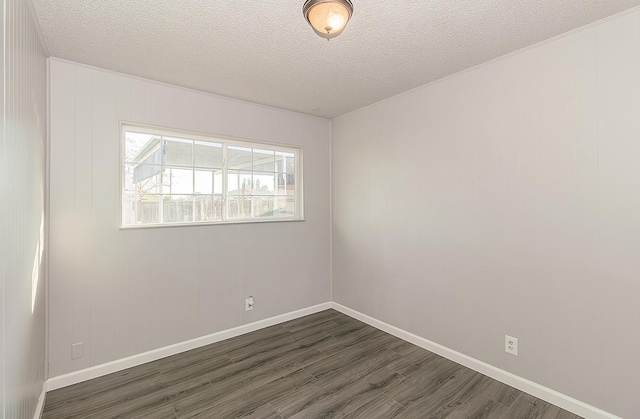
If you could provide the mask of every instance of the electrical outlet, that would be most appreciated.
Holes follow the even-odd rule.
[[[518,356],[518,339],[507,335],[505,335],[505,352],[515,356]]]
[[[254,306],[254,303],[253,296],[249,296],[245,301],[245,311],[248,311],[253,310]]]
[[[84,354],[84,344],[85,343],[81,342],[80,343],[72,344],[72,360],[80,358],[82,358]]]

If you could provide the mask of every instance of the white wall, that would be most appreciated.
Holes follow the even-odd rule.
[[[330,121],[195,92],[61,61],[50,60],[51,111],[51,185],[50,347],[49,351],[50,377],[56,376],[320,303],[330,301],[329,236],[329,149]],[[119,230],[118,155],[118,125],[121,120],[304,147],[305,222],[296,222]],[[85,342],[84,357],[71,361],[71,344]],[[244,297],[254,295],[256,307],[252,312],[244,312]]]
[[[1,375],[0,418],[33,418],[43,389],[45,370],[45,320],[44,247],[46,116],[46,54],[40,42],[37,27],[26,0],[5,0],[0,5],[2,9],[4,62],[2,66],[4,97],[2,108],[2,139],[0,151],[0,290],[0,320],[2,324],[2,339],[0,343],[0,365]]]
[[[521,53],[335,119],[332,130],[333,229],[333,299],[356,310],[626,418],[637,417],[640,410],[640,375],[638,371],[640,303],[640,112],[640,11],[636,11]],[[504,353],[504,334],[520,338],[519,358]]]
[[[6,212],[7,212],[5,192],[5,182],[6,176],[5,163],[5,159],[7,148],[5,144],[5,105],[4,100],[6,87],[4,82],[5,66],[5,36],[4,1],[0,10],[0,20],[2,23],[2,30],[0,35],[2,59],[0,67],[0,78],[3,80],[2,85],[2,94],[3,98],[0,102],[0,113],[2,116],[0,119],[0,419],[5,419],[5,361],[4,320],[5,294],[4,290],[5,276],[6,243],[4,237],[6,237]]]

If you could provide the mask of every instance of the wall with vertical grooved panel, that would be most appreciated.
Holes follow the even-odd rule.
[[[51,224],[50,309],[50,377],[54,377],[325,302],[329,300],[329,143],[330,121],[193,91],[53,59],[50,63],[51,113],[50,210]],[[304,150],[305,222],[289,222],[119,230],[119,120],[252,140],[302,146]],[[71,360],[71,344],[84,342],[84,357]],[[255,297],[255,310],[245,313],[244,300],[249,294]]]
[[[43,391],[45,376],[45,257],[45,187],[46,113],[46,54],[40,41],[37,26],[27,0],[5,0],[2,4],[3,13],[4,59],[2,67],[4,96],[2,111],[2,139],[0,150],[0,286],[0,319],[2,323],[2,337],[0,341],[0,369],[1,373],[0,418],[33,418]]]

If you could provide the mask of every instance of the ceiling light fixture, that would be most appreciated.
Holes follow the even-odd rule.
[[[341,34],[353,14],[353,3],[349,0],[307,0],[303,6],[303,13],[307,21],[318,35],[329,40]]]

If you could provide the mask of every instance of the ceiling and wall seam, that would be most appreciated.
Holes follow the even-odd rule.
[[[192,88],[165,82],[131,74],[98,67],[53,56],[49,56],[49,61],[56,61],[103,72],[136,80],[176,89],[184,91],[222,99],[237,103],[245,104],[261,108],[269,109],[285,113],[297,115],[320,120],[330,120],[330,118],[320,116],[278,107],[249,101],[247,100],[231,97]]]
[[[406,91],[397,94],[354,110],[337,116],[331,119],[334,120],[347,116],[380,104],[411,93],[425,89],[459,76],[510,58],[553,42],[579,33],[640,10],[640,6],[636,6],[631,8],[588,24],[582,26],[529,46],[517,50],[490,60],[438,79]]]

